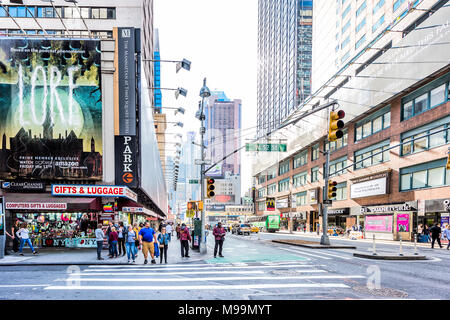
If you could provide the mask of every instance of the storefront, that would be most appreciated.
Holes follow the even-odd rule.
[[[329,228],[336,228],[336,232],[339,234],[343,234],[345,231],[347,227],[347,219],[349,216],[350,212],[350,208],[345,208],[337,209],[339,208],[333,209],[328,209],[327,214],[328,212],[328,224]]]
[[[448,199],[428,200],[425,201],[425,211],[423,216],[419,215],[418,220],[418,224],[422,224],[422,226],[427,225],[430,227],[436,223],[437,223],[443,228],[449,224],[450,208],[450,198],[446,198]]]
[[[306,231],[306,218],[307,212],[291,212],[287,214],[290,219],[291,218],[293,231],[299,231],[303,232]]]
[[[142,207],[122,207],[121,211],[123,216],[127,215],[126,216],[130,224],[145,224],[146,222],[150,222],[155,228],[157,227],[158,217],[158,215],[150,210],[146,208]]]
[[[403,203],[361,207],[361,212],[364,216],[364,224],[365,238],[372,239],[375,234],[376,239],[397,240],[401,239],[408,241],[413,239],[414,229],[415,231],[417,226],[415,223],[417,212],[417,202],[415,201]]]

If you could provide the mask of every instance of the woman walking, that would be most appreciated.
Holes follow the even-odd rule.
[[[141,229],[141,228],[137,226],[139,225],[136,223],[135,222],[133,226],[133,230],[136,234],[135,247],[135,256],[137,259],[139,247],[139,241],[138,237],[140,229]]]
[[[161,229],[161,233],[159,234],[157,239],[159,244],[160,252],[160,264],[162,264],[163,258],[164,255],[165,262],[167,265],[167,254],[168,246],[170,239],[170,237],[168,233],[166,233],[166,227],[162,227]]]
[[[132,258],[132,262],[135,263],[135,256],[136,248],[135,243],[137,236],[137,235],[133,229],[132,225],[128,226],[128,231],[126,234],[126,249],[127,253],[128,263],[130,263],[130,255]]]
[[[21,227],[18,231],[16,235],[20,238],[20,245],[19,252],[21,256],[23,256],[22,249],[23,251],[23,246],[27,243],[31,249],[34,255],[37,254],[36,250],[33,248],[32,243],[29,237],[29,233],[28,226],[26,222],[24,222]]]
[[[14,253],[17,253],[19,250],[20,240],[18,236],[17,235],[18,230],[19,232],[20,226],[20,221],[18,220],[16,220],[13,227],[12,226],[12,230],[13,248]]]
[[[118,240],[118,234],[115,227],[112,227],[109,235],[109,239],[111,248],[111,258],[117,258],[118,256],[117,246]]]
[[[125,245],[125,234],[127,231],[125,227],[124,226],[123,222],[119,222],[118,235],[118,242],[119,256],[125,256],[126,252]]]

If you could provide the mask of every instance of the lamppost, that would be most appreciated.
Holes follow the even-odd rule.
[[[203,86],[200,91],[200,96],[202,99],[200,113],[201,126],[200,130],[201,140],[201,181],[200,185],[201,191],[201,200],[204,204],[204,182],[205,178],[204,175],[205,167],[204,161],[205,163],[205,155],[204,136],[206,129],[204,126],[205,116],[204,111],[205,99],[212,95],[209,89],[206,85],[206,77],[203,82]],[[199,243],[200,249],[200,253],[206,254],[207,250],[206,246],[205,227],[205,204],[203,207],[201,214],[201,238]]]

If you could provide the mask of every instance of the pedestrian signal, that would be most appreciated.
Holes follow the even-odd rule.
[[[345,117],[345,113],[342,109],[337,112],[334,111],[330,112],[330,120],[328,136],[328,140],[331,142],[335,141],[340,138],[342,138],[344,134],[342,130],[344,126],[345,125],[343,120],[341,120]]]
[[[335,198],[337,194],[336,195],[337,187],[337,182],[335,181],[329,181],[328,184],[328,200]]]
[[[211,178],[208,178],[207,181],[207,188],[206,193],[208,198],[211,198],[215,196],[215,191],[214,193],[215,187],[214,185],[215,181],[215,180]]]

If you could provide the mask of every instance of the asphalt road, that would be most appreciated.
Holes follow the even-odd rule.
[[[188,297],[195,300],[228,299],[232,300],[275,299],[450,299],[450,252],[444,249],[420,249],[420,253],[428,256],[431,260],[423,261],[385,261],[369,260],[353,257],[354,250],[348,249],[327,250],[319,249],[311,249],[272,243],[270,239],[293,238],[304,238],[297,235],[261,234],[258,239],[257,235],[247,236],[227,235],[224,245],[224,258],[212,258],[213,240],[211,235],[208,240],[208,255],[204,261],[186,262],[181,264],[153,265],[80,266],[48,266],[0,267],[0,299],[47,299],[51,300],[98,299],[149,299],[184,300]],[[399,250],[397,246],[379,244],[376,249],[380,252],[385,252]],[[369,251],[371,244],[354,241],[360,251]],[[405,248],[406,252],[413,249]],[[340,242],[333,239],[333,243]]]

